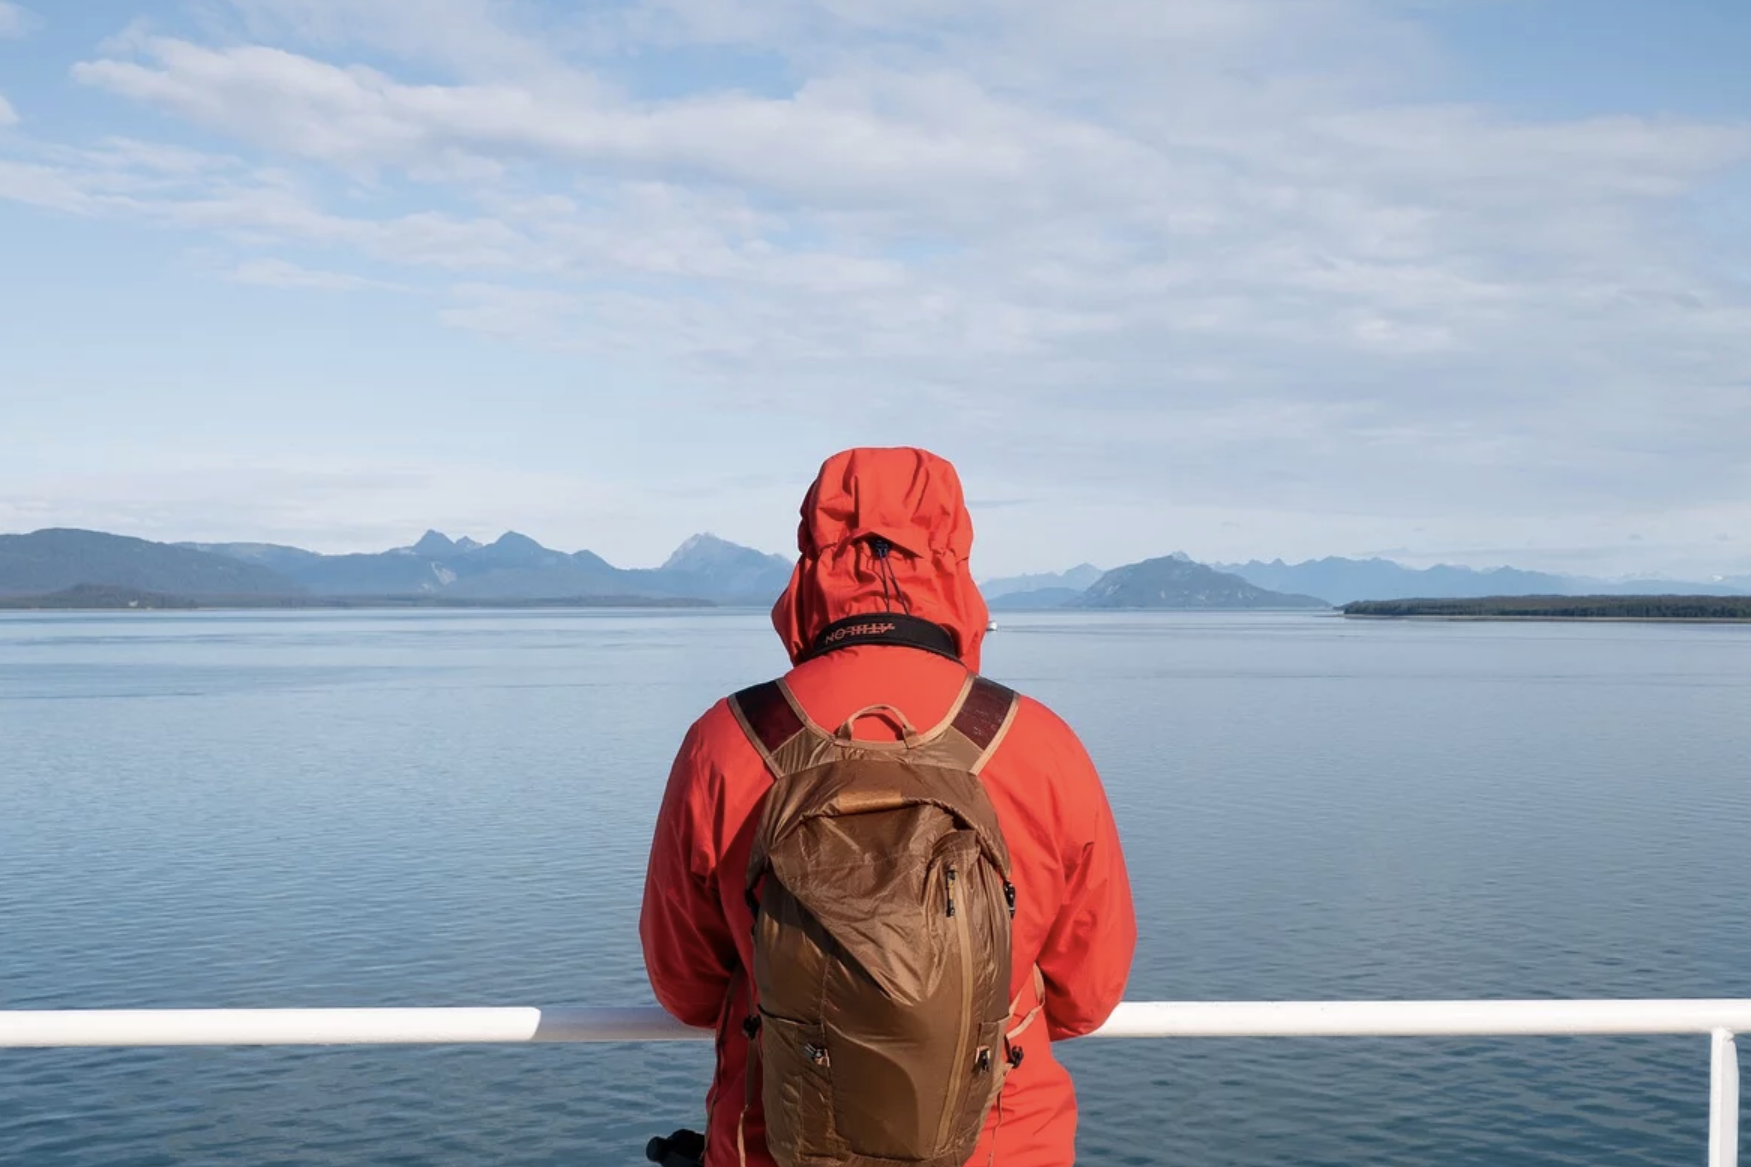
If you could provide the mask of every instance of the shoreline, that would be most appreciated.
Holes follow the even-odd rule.
[[[644,597],[597,597],[527,600],[503,599],[472,601],[454,599],[435,601],[389,597],[361,598],[313,598],[310,602],[260,601],[175,597],[145,599],[135,602],[57,602],[51,597],[27,597],[0,597],[0,612],[136,612],[221,612],[376,611],[621,611],[642,610],[681,611],[716,611],[736,607],[703,601]]]
[[[1396,621],[1586,623],[1732,624],[1751,624],[1751,617],[1730,617],[1636,616],[1602,615],[1598,616],[1438,614],[1434,613],[1406,614],[1341,613],[1343,618],[1350,620]]]

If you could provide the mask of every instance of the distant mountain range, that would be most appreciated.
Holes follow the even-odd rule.
[[[0,536],[0,596],[46,595],[82,586],[130,589],[159,596],[207,599],[258,597],[441,597],[470,602],[608,598],[689,599],[729,605],[771,603],[787,584],[792,562],[704,534],[688,539],[659,569],[618,569],[590,551],[558,552],[511,531],[488,545],[431,531],[411,546],[375,553],[325,555],[294,547],[263,543],[167,544],[91,531],[49,529],[25,535]]]
[[[1087,589],[1105,574],[1104,570],[1086,563],[1060,573],[1046,573],[994,578],[979,582],[980,592],[988,602],[1019,594],[1060,591],[1073,595]]]
[[[549,549],[518,532],[507,532],[487,545],[429,530],[413,545],[373,554],[322,555],[295,548],[256,544],[186,544],[182,546],[264,564],[312,594],[331,596],[415,595],[436,593],[465,600],[518,600],[599,596],[700,599],[727,605],[771,603],[788,581],[792,563],[703,533],[689,539],[657,569],[623,569],[587,550],[570,553]]]
[[[1364,560],[1330,557],[1289,565],[1280,560],[1208,565],[1209,569],[1280,597],[1316,599],[1331,607],[1363,600],[1449,599],[1536,595],[1591,596],[1657,595],[1728,596],[1751,594],[1751,576],[1720,578],[1706,583],[1660,580],[1608,580],[1551,574],[1504,567],[1482,570],[1446,564],[1420,570],[1379,558]],[[1048,581],[1036,590],[1001,589],[989,603],[994,612],[1088,607],[1085,596],[1119,587],[1116,581],[1077,588],[1053,583],[1064,576],[1044,575],[1012,579]],[[1180,582],[1196,596],[1201,588],[1209,607],[1246,607],[1242,593],[1231,590],[1226,593],[1189,579]],[[1179,551],[1168,562],[1193,562]],[[1271,606],[1293,606],[1278,599]],[[1186,606],[1164,602],[1154,606]],[[1012,580],[992,581],[1005,586]],[[1225,593],[1228,601],[1216,602]],[[1129,586],[1121,594],[1133,594]]]
[[[23,535],[0,535],[0,597],[31,597],[70,592],[69,602],[131,591],[165,604],[177,598],[246,601],[255,607],[277,596],[306,603],[394,598],[405,602],[477,604],[543,602],[702,602],[726,605],[769,606],[787,585],[793,562],[705,534],[690,537],[659,568],[620,569],[591,551],[558,552],[514,531],[486,544],[429,530],[413,544],[376,553],[326,555],[295,547],[263,543],[161,543],[93,531],[51,528]],[[1481,571],[1457,565],[1415,570],[1385,559],[1324,558],[1291,565],[1280,561],[1205,566],[1177,553],[1105,571],[1085,563],[1067,571],[988,579],[979,585],[993,611],[1120,608],[1221,609],[1330,607],[1361,600],[1448,599],[1522,595],[1751,595],[1751,577],[1720,578],[1709,583],[1597,580],[1502,568]]]
[[[1612,580],[1550,574],[1503,567],[1481,570],[1463,566],[1439,565],[1424,569],[1410,568],[1380,557],[1363,560],[1329,557],[1289,565],[1280,560],[1212,565],[1261,587],[1314,595],[1336,606],[1361,600],[1464,598],[1527,595],[1738,595],[1751,593],[1751,577],[1728,577],[1704,583],[1650,579]]]
[[[194,595],[259,596],[280,594],[298,589],[268,567],[213,553],[96,532],[68,529],[48,529],[25,535],[0,535],[0,595],[41,595],[85,585],[112,585],[156,593]]]
[[[1047,587],[1035,590],[1006,593],[987,601],[988,606],[993,612],[1004,611],[1040,611],[1066,607],[1083,594],[1082,590],[1066,587]]]
[[[1148,560],[1104,573],[1093,585],[1061,606],[1080,609],[1264,609],[1331,608],[1329,603],[1313,597],[1283,593],[1258,587],[1238,576],[1196,563],[1181,554]]]
[[[1332,606],[1320,598],[1264,588],[1234,574],[1197,563],[1181,550],[1172,554],[1103,572],[1086,564],[1064,573],[1011,577],[981,584],[993,611],[1129,609],[1216,610],[1327,608]]]

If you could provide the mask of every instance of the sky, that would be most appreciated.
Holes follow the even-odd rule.
[[[166,540],[267,540],[338,552],[409,544],[427,527],[487,540],[508,529],[629,566],[654,564],[698,530],[791,554],[801,497],[823,458],[850,445],[921,445],[955,462],[972,506],[980,577],[1185,552],[1207,562],[1340,555],[1692,578],[1751,572],[1751,4],[1730,0],[680,0],[579,4],[501,0],[0,0],[0,532],[73,525]]]

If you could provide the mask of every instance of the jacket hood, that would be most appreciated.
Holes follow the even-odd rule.
[[[772,610],[773,623],[794,663],[829,624],[852,615],[904,611],[943,626],[953,637],[963,663],[976,672],[990,615],[968,567],[974,532],[957,473],[948,461],[921,449],[903,448],[855,448],[831,456],[822,466],[801,507],[798,541],[799,557],[788,587]],[[880,537],[892,545],[885,572],[871,547],[871,537]]]

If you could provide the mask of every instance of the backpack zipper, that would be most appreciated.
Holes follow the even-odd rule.
[[[948,891],[947,914],[954,919],[961,964],[961,1008],[954,1064],[958,1069],[965,1062],[970,1034],[970,1014],[973,1002],[973,990],[971,960],[971,941],[968,923],[964,914],[956,912],[953,899],[953,890],[957,877],[957,868],[951,863],[946,872]],[[939,1148],[947,1144],[953,1128],[953,1123],[965,1101],[963,1096],[958,1106],[953,1098],[945,1100],[937,1144]]]

